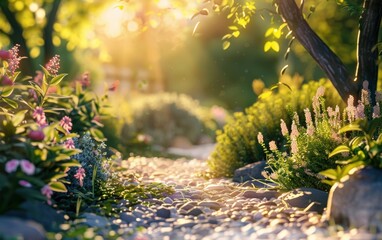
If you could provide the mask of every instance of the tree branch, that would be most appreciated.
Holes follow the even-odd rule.
[[[305,20],[299,8],[294,0],[275,0],[278,12],[281,15],[296,38],[313,58],[331,81],[344,101],[351,95],[357,98],[358,96],[358,87],[353,80],[353,78],[349,73],[342,61],[339,58],[323,41],[311,28]]]
[[[356,74],[359,91],[362,89],[362,85],[363,81],[368,81],[371,94],[372,104],[375,105],[375,92],[377,87],[378,75],[378,49],[375,47],[378,42],[379,28],[380,28],[382,13],[382,0],[364,0],[363,10],[364,9],[360,17],[360,23],[358,35],[357,64]]]
[[[44,47],[44,59],[45,63],[47,62],[53,57],[54,53],[53,34],[54,30],[53,28],[55,21],[56,23],[57,15],[60,6],[61,0],[55,0],[52,5],[52,7],[47,18],[47,22],[44,28],[43,33],[43,37],[45,42]]]

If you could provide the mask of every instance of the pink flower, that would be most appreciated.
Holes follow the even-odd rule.
[[[305,110],[304,108],[304,112],[307,126],[308,125],[313,124],[312,119],[311,113],[309,109],[310,108],[306,108]]]
[[[356,109],[354,105],[354,97],[351,95],[350,95],[347,102],[347,106],[346,110],[348,118],[348,120],[350,123],[355,120]]]
[[[2,60],[6,60],[7,61],[11,56],[10,52],[6,50],[0,50],[0,57]]]
[[[32,130],[28,133],[28,137],[33,141],[43,141],[45,137],[45,135],[41,128],[38,130]]]
[[[108,90],[111,91],[116,91],[116,90],[119,86],[120,85],[120,81],[118,80],[117,80],[113,82],[111,86],[110,86]]]
[[[72,128],[73,125],[70,117],[66,116],[64,116],[60,121],[60,125],[69,133]]]
[[[21,186],[29,188],[32,187],[32,184],[25,180],[21,180],[19,181],[19,185],[21,185]]]
[[[69,139],[64,142],[64,146],[68,149],[75,149],[75,145],[73,139]]]
[[[50,206],[52,202],[50,201],[52,200],[50,200],[53,193],[53,191],[52,191],[50,186],[48,185],[46,185],[42,188],[41,189],[42,196],[43,195],[47,198],[47,202]]]
[[[89,87],[91,82],[90,81],[90,77],[88,72],[85,72],[82,76],[81,80],[80,81],[81,84],[83,88],[85,88]]]
[[[356,108],[355,115],[355,119],[364,119],[366,117],[365,114],[365,107],[363,103],[361,102],[359,102],[358,106]]]
[[[285,136],[289,135],[289,131],[286,124],[282,118],[281,121],[281,125],[280,123],[281,128],[281,132],[283,136]]]
[[[261,132],[259,132],[257,136],[257,137],[259,144],[263,144],[264,142],[263,136]]]
[[[83,184],[83,180],[86,175],[85,173],[85,169],[81,167],[79,168],[78,168],[75,175],[73,176],[78,180],[79,180],[80,185],[82,188]]]
[[[379,103],[376,103],[376,104],[373,108],[372,118],[374,118],[372,119],[376,118],[380,117],[380,108]]]
[[[39,85],[40,86],[42,85],[43,77],[43,72],[41,71],[36,71],[36,74],[33,80],[33,81]]]
[[[298,137],[299,136],[299,132],[296,124],[294,120],[292,121],[291,132],[291,136],[290,134],[291,139],[294,139]]]
[[[313,124],[310,124],[307,128],[307,135],[309,136],[313,136],[315,128],[314,128]]]
[[[292,139],[291,146],[291,153],[293,154],[297,154],[298,152],[298,146],[297,141],[296,139]]]
[[[9,50],[9,54],[10,54],[8,61],[9,66],[8,67],[8,68],[13,75],[14,73],[19,67],[20,59],[21,61],[22,57],[19,57],[18,52],[19,54],[19,44],[16,44],[13,48]]]
[[[60,66],[60,57],[59,55],[55,55],[52,59],[50,59],[48,63],[47,63],[45,67],[51,75],[56,76],[58,73]]]
[[[5,166],[5,170],[7,173],[11,173],[16,171],[18,166],[19,166],[20,163],[19,160],[13,159],[9,161],[8,161]]]
[[[35,119],[36,123],[42,127],[46,126],[47,125],[46,118],[44,111],[45,110],[41,107],[36,107],[36,108],[33,113],[32,117]]]
[[[20,165],[23,172],[28,175],[33,175],[35,171],[35,167],[34,164],[27,160],[20,160]]]
[[[14,84],[14,82],[6,75],[5,74],[2,78],[1,84],[4,86],[13,86]]]
[[[269,143],[269,147],[271,151],[276,151],[278,149],[276,144],[275,141],[270,141]]]
[[[213,106],[211,109],[211,113],[214,119],[219,123],[224,124],[225,122],[226,116],[227,118],[227,113],[225,109],[221,107],[217,106]]]

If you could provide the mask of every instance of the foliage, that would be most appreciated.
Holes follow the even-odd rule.
[[[330,183],[330,181],[317,181],[323,178],[322,172],[336,181],[353,168],[363,163],[376,166],[380,165],[380,150],[378,144],[371,139],[375,132],[380,126],[381,121],[380,114],[381,110],[379,104],[371,109],[369,93],[365,87],[363,90],[363,101],[354,106],[353,97],[349,97],[348,105],[345,109],[342,118],[339,106],[332,108],[330,107],[326,108],[323,96],[324,88],[318,88],[316,95],[312,100],[313,112],[312,114],[309,109],[304,110],[305,116],[303,125],[298,117],[294,117],[290,130],[282,120],[281,123],[281,131],[286,141],[287,150],[279,150],[274,140],[269,142],[269,149],[264,143],[261,133],[259,133],[258,141],[262,146],[267,156],[268,165],[273,172],[268,178],[279,184],[283,188],[288,189],[292,189],[300,187],[311,187],[329,191],[329,186],[323,183]],[[349,142],[351,148],[343,145],[336,147],[342,143],[348,143],[347,136],[341,137],[337,132],[341,133],[356,130],[362,131],[364,129],[370,129],[370,135],[362,138],[359,136]],[[339,153],[348,153],[352,149],[355,154],[350,160],[342,161],[343,156],[338,156]],[[336,168],[338,163],[353,164],[352,167]],[[369,126],[365,125],[368,119],[374,118]],[[364,124],[354,124],[354,121],[360,121]],[[351,124],[342,128],[341,127],[350,123]],[[329,168],[330,170],[323,171]]]
[[[310,106],[312,97],[319,86],[323,85],[328,89],[325,93],[327,103],[335,103],[342,102],[329,82],[325,80],[321,80],[318,82],[310,82],[301,86],[302,79],[296,78],[292,79],[285,76],[279,81],[285,83],[292,87],[292,92],[287,88],[282,86],[278,88],[278,92],[266,98],[263,98],[244,111],[246,112],[234,113],[234,119],[225,126],[223,131],[218,131],[217,136],[217,145],[208,162],[210,169],[215,176],[231,176],[234,170],[247,164],[262,160],[266,157],[256,139],[258,132],[262,132],[266,140],[275,140],[281,147],[285,142],[280,132],[280,119],[284,119],[289,126],[292,121],[292,116],[293,110],[297,112],[300,118],[304,115],[304,109]]]
[[[0,212],[16,208],[19,204],[28,199],[46,200],[51,203],[50,199],[53,191],[66,192],[67,190],[63,182],[66,167],[79,165],[79,163],[70,157],[80,152],[80,150],[66,146],[66,142],[77,135],[67,131],[59,118],[51,118],[47,121],[43,107],[45,102],[51,97],[48,93],[49,86],[58,84],[65,75],[54,75],[45,69],[42,88],[30,83],[27,79],[18,80],[19,72],[15,72],[21,59],[18,55],[18,47],[16,46],[8,51],[2,51],[1,85],[0,112],[0,175],[1,181],[0,188],[1,196],[5,196],[0,203]],[[44,109],[49,112],[57,113],[58,109],[52,106]],[[37,100],[28,94],[28,89],[39,95]]]
[[[160,94],[146,95],[143,97],[132,100],[125,110],[120,110],[124,107],[120,104],[116,104],[115,115],[119,115],[119,119],[121,127],[119,127],[120,134],[119,138],[124,146],[128,145],[132,148],[137,147],[143,147],[147,145],[156,145],[164,147],[171,146],[173,139],[180,136],[186,138],[190,143],[195,144],[200,143],[205,137],[213,138],[215,129],[219,126],[223,125],[227,114],[225,110],[218,107],[214,107],[210,109],[200,106],[199,102],[184,94],[165,93]],[[115,125],[119,120],[110,123]]]
[[[322,181],[332,186],[335,182],[340,182],[342,178],[348,175],[353,169],[366,166],[372,166],[378,168],[382,168],[382,119],[380,116],[379,118],[375,118],[370,121],[363,119],[345,126],[339,130],[339,133],[358,132],[357,136],[353,137],[346,145],[344,144],[337,147],[330,153],[329,158],[340,154],[344,154],[349,156],[347,160],[338,161],[338,164],[343,165],[342,167],[339,166],[335,169],[328,169],[319,173],[328,178]]]

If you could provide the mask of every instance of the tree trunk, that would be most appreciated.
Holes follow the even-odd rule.
[[[359,96],[358,93],[360,92],[359,85],[354,81],[354,77],[350,75],[344,64],[339,58],[323,41],[311,28],[305,20],[301,11],[294,0],[276,0],[275,3],[279,12],[296,38],[314,59],[333,84],[344,101],[346,102],[350,94],[353,95],[357,100]],[[381,0],[374,0],[379,1]]]
[[[382,14],[382,0],[365,0],[363,7],[364,10],[360,18],[360,25],[358,34],[357,53],[357,65],[356,74],[358,85],[358,90],[361,91],[363,81],[368,81],[371,94],[372,104],[375,105],[375,92],[377,87],[378,75],[378,49],[375,47],[378,42],[378,37]],[[357,94],[360,95],[360,92]]]
[[[56,23],[57,15],[61,2],[61,0],[55,0],[52,5],[52,7],[49,13],[46,24],[43,31],[43,37],[45,42],[44,47],[44,64],[48,62],[54,55],[56,53],[54,52],[53,35],[54,30],[53,28],[55,21]]]
[[[27,45],[26,41],[23,36],[23,29],[19,22],[17,20],[15,16],[15,13],[10,10],[9,8],[9,4],[8,0],[0,0],[0,8],[6,18],[8,22],[11,26],[12,30],[9,36],[11,41],[13,45],[19,44],[20,46],[20,53],[19,51],[20,56],[24,56],[27,58],[22,60],[20,64],[23,72],[23,74],[33,76],[35,73],[36,69],[30,55],[29,49]]]

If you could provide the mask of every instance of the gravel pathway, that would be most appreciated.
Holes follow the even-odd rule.
[[[353,230],[346,232],[340,231],[333,226],[329,227],[318,213],[291,207],[278,198],[280,192],[264,189],[257,189],[243,186],[226,179],[214,179],[206,180],[197,174],[208,168],[204,160],[188,160],[184,159],[172,160],[157,158],[149,158],[135,157],[122,162],[123,167],[142,176],[141,181],[146,183],[155,182],[160,182],[174,187],[175,193],[161,200],[157,199],[147,199],[148,204],[141,204],[136,206],[130,211],[121,213],[119,219],[109,219],[117,233],[126,233],[124,239],[155,239],[174,240],[178,239],[201,240],[268,239],[380,239],[382,236],[376,236],[360,230]],[[118,206],[122,207],[126,203],[122,201]],[[139,233],[133,229],[140,229]]]

